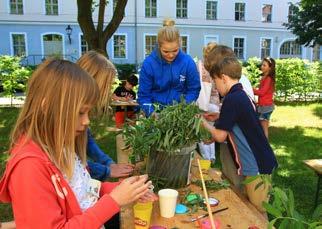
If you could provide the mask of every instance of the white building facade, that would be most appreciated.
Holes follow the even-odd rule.
[[[123,21],[107,45],[107,51],[113,63],[123,63],[140,64],[155,46],[158,29],[162,26],[162,21],[167,18],[174,19],[182,37],[182,49],[193,57],[202,58],[202,47],[209,42],[212,41],[232,47],[239,59],[244,60],[255,56],[261,58],[268,56],[275,58],[297,57],[310,60],[321,59],[319,50],[302,46],[295,43],[295,35],[286,30],[282,23],[288,22],[288,17],[292,12],[289,2],[295,3],[299,0],[128,0]],[[27,56],[26,60],[30,65],[40,61],[44,57],[51,55],[59,55],[71,60],[75,60],[88,49],[77,21],[77,7],[76,0],[41,0],[37,1],[25,0],[0,0],[0,54],[19,55]],[[113,6],[116,0],[110,0],[106,8],[105,22],[109,21],[113,12]],[[98,12],[94,11],[94,22]]]

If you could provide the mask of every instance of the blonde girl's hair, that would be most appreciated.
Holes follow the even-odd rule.
[[[114,82],[117,71],[115,67],[112,62],[108,60],[105,56],[93,50],[91,50],[81,56],[77,63],[80,67],[84,70],[92,77],[93,77],[98,85],[99,89],[100,96],[95,110],[98,115],[108,114],[109,108],[109,104],[111,99],[112,91],[112,86]]]
[[[180,43],[180,34],[178,29],[174,26],[175,24],[175,22],[171,19],[165,19],[163,22],[163,27],[160,29],[159,29],[157,37],[158,44],[161,45],[165,42],[176,42]]]
[[[99,93],[97,85],[94,79],[74,63],[64,60],[58,60],[52,59],[46,61],[39,66],[32,75],[28,83],[25,103],[20,113],[11,136],[11,140],[10,151],[15,147],[19,147],[24,144],[30,139],[38,144],[51,160],[68,178],[72,177],[75,159],[75,152],[85,166],[86,158],[87,134],[85,130],[81,135],[76,136],[77,121],[79,117],[80,109],[85,105],[94,106],[99,97]]]

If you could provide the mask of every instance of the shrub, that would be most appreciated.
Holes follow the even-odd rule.
[[[290,59],[276,59],[276,83],[275,87],[276,89],[275,98],[278,100],[288,101],[291,100],[306,101],[309,99],[317,99],[319,96],[319,90],[321,90],[321,83],[322,81],[320,71],[321,73],[321,64],[318,62],[309,62],[309,61],[296,58]],[[248,77],[251,81],[252,85],[257,86],[259,82],[261,72],[259,68],[261,63],[260,59],[256,58],[250,58],[245,65],[243,71]]]
[[[3,90],[2,95],[7,96],[13,98],[18,89],[19,90],[24,91],[26,86],[26,82],[30,76],[32,72],[30,69],[21,66],[20,63],[21,58],[19,57],[10,56],[4,55],[6,56],[0,56],[0,80]]]

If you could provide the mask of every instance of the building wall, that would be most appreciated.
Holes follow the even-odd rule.
[[[113,38],[108,42],[107,50],[113,62],[118,63],[141,63],[144,59],[144,34],[154,34],[156,35],[165,18],[170,18],[174,19],[181,34],[188,36],[188,51],[191,56],[201,58],[206,36],[216,36],[219,43],[232,47],[234,37],[242,37],[246,40],[245,59],[255,56],[260,57],[260,38],[272,38],[272,57],[279,58],[279,50],[281,45],[288,40],[294,40],[295,36],[286,30],[282,23],[287,21],[288,9],[288,3],[298,1],[296,0],[230,0],[217,0],[217,20],[206,20],[206,0],[199,1],[193,0],[188,0],[188,15],[187,19],[176,19],[176,1],[172,0],[157,0],[157,18],[145,18],[145,0],[129,0],[126,8],[125,17],[115,34],[126,34],[126,58],[120,59],[113,59]],[[63,35],[63,46],[64,50],[63,54],[72,56],[76,59],[80,54],[80,34],[82,33],[77,22],[77,11],[76,0],[68,1],[58,0],[59,6],[59,16],[51,16],[45,15],[45,9],[44,0],[38,1],[34,1],[24,0],[24,15],[15,15],[9,13],[9,0],[0,0],[0,54],[12,54],[11,39],[11,33],[25,33],[26,37],[27,55],[43,55],[42,35],[48,33],[53,33]],[[234,16],[235,2],[242,2],[246,3],[245,21],[235,21]],[[272,4],[273,6],[271,23],[262,22],[262,4]],[[302,47],[302,58],[312,59],[312,49],[308,48]],[[107,23],[111,17],[113,0],[111,0],[106,9],[106,19]],[[72,26],[71,45],[69,42],[65,30],[68,24]],[[97,9],[93,15],[94,21],[97,19]]]

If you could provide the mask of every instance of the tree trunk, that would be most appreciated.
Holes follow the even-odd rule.
[[[124,11],[128,0],[118,0],[111,20],[104,29],[104,23],[105,9],[107,2],[106,0],[100,0],[99,3],[98,19],[96,29],[95,27],[92,15],[93,0],[77,0],[78,12],[78,22],[83,33],[84,37],[88,44],[90,50],[94,49],[102,53],[108,57],[108,54],[106,48],[107,43],[119,26],[122,20],[124,15]]]

